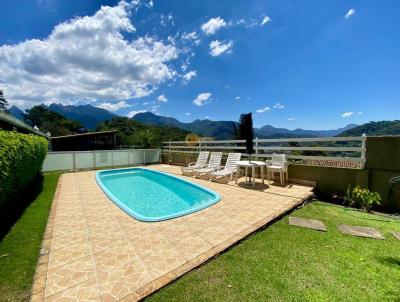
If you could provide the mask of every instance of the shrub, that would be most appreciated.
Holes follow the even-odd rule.
[[[26,187],[36,175],[40,172],[42,164],[46,155],[48,143],[46,139],[36,135],[30,134],[23,134],[12,131],[8,131],[0,130],[0,210],[9,201],[17,197]]]
[[[349,185],[347,192],[347,195],[345,199],[349,204],[351,206],[355,205],[369,212],[371,211],[372,206],[380,204],[381,198],[380,194],[376,192],[371,192],[367,189],[357,186],[351,190]]]

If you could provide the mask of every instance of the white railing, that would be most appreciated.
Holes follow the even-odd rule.
[[[147,164],[160,162],[161,149],[127,149],[125,150],[105,150],[83,151],[68,151],[48,152],[42,167],[42,171],[46,172],[47,171],[68,170],[75,171],[83,169],[93,169],[110,167],[114,167]]]
[[[256,139],[253,141],[254,153],[252,156],[256,159],[269,158],[274,153],[286,153],[292,164],[299,164],[317,166],[348,168],[359,169],[363,168],[366,160],[366,143],[367,137],[365,135],[358,137],[333,137],[311,138],[293,138],[271,139]],[[163,142],[162,152],[167,153],[185,153],[183,154],[197,153],[202,150],[221,151],[226,154],[233,151],[241,152],[246,156],[245,140],[217,140],[213,141],[201,141],[195,142],[177,141]]]

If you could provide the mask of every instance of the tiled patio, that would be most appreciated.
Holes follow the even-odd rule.
[[[60,179],[50,215],[34,280],[32,294],[32,301],[75,301],[135,301],[144,297],[217,254],[249,234],[301,203],[312,195],[312,188],[300,185],[272,186],[258,184],[256,188],[246,187],[242,184],[236,185],[232,182],[225,184],[185,177],[220,193],[222,199],[219,203],[199,212],[175,219],[161,222],[148,223],[137,221],[118,208],[101,190],[95,182],[95,171],[63,174]],[[178,166],[154,165],[146,167],[176,174],[181,174]]]

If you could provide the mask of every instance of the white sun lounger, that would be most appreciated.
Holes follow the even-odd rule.
[[[216,179],[221,177],[225,177],[225,180],[228,181],[227,177],[230,176],[230,180],[232,180],[232,175],[236,172],[237,166],[237,162],[240,161],[241,157],[241,153],[229,153],[225,166],[222,170],[216,171],[211,173],[211,180],[216,180]]]
[[[195,170],[196,174],[196,178],[204,174],[209,174],[212,172],[217,171],[220,167],[222,156],[222,152],[212,152],[208,163],[206,167],[198,169]]]
[[[206,165],[209,155],[209,151],[201,151],[199,154],[196,162],[189,163],[187,167],[182,167],[181,169],[183,174],[191,173],[195,172],[196,169],[198,169],[206,167]]]

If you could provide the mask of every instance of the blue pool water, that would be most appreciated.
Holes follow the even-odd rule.
[[[141,168],[131,168],[127,169],[120,169],[100,171],[96,173],[96,181],[109,198],[127,213],[139,220],[146,221],[157,221],[169,219],[185,215],[205,208],[219,201],[220,197],[217,193],[198,185],[175,176],[160,172]]]

